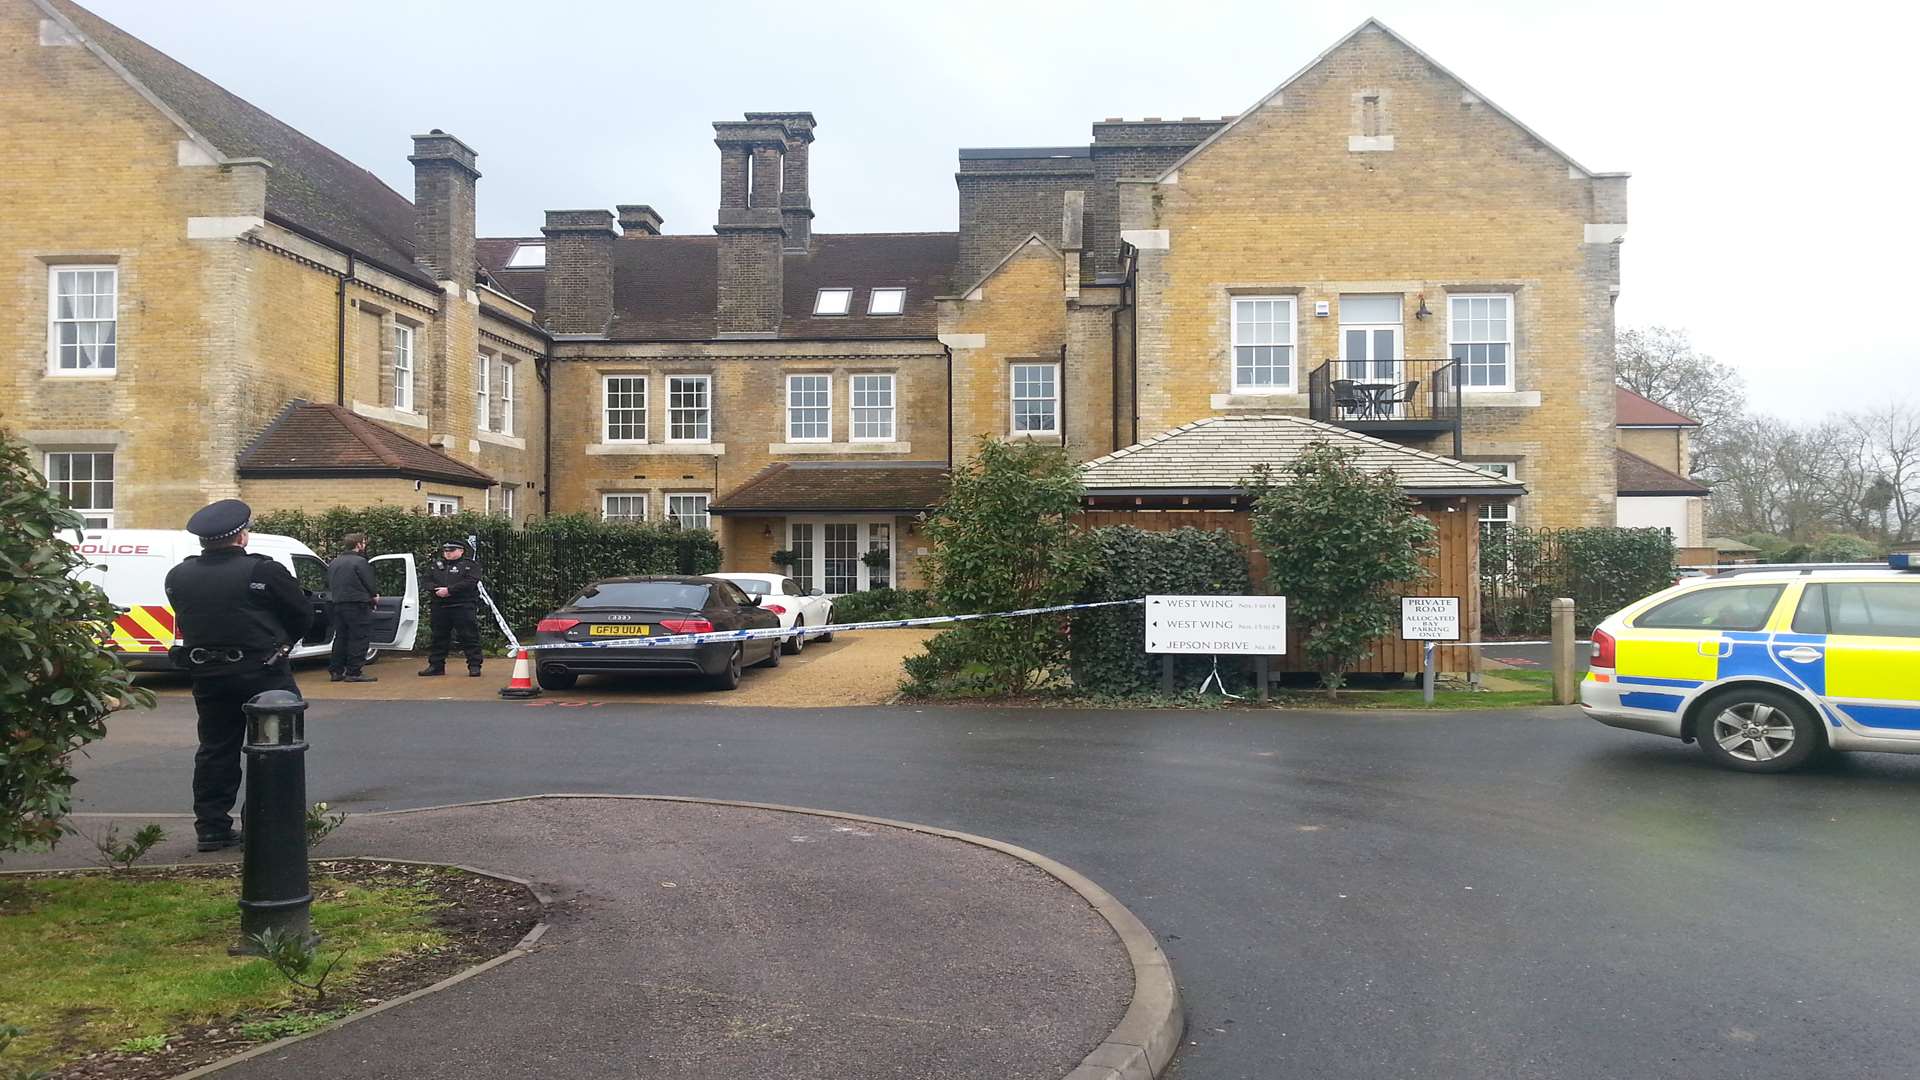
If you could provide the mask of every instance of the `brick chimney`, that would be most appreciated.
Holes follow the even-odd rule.
[[[784,123],[759,121],[726,121],[713,123],[721,156],[721,199],[715,231],[719,236],[717,333],[723,337],[774,337],[779,329],[783,295],[782,253],[785,237],[780,200],[784,156],[789,134]]]
[[[414,153],[408,157],[415,171],[415,261],[440,281],[451,280],[471,284],[475,266],[475,226],[477,169],[475,151],[457,138],[437,128],[426,134],[413,136]]]
[[[814,215],[810,203],[809,174],[809,153],[817,124],[811,112],[752,112],[744,114],[748,122],[780,123],[787,130],[782,162],[782,184],[779,203],[784,235],[784,251],[798,253],[810,251],[811,221]]]
[[[546,239],[545,304],[548,329],[557,334],[604,334],[609,327],[612,305],[612,258],[614,238],[614,215],[606,210],[548,210],[542,232]]]
[[[618,217],[618,222],[623,235],[642,235],[655,236],[659,235],[664,220],[650,205],[638,204],[622,204],[615,207]]]

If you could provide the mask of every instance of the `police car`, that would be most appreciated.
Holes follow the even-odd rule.
[[[1579,690],[1586,714],[1607,725],[1697,742],[1715,764],[1747,772],[1780,772],[1799,767],[1828,750],[1920,753],[1920,555],[1895,554],[1886,568],[1745,571],[1684,582],[1616,613],[1594,630],[1592,668]]]

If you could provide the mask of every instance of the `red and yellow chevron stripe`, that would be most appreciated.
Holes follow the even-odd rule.
[[[161,605],[135,605],[114,620],[108,642],[111,648],[124,652],[165,652],[174,642],[176,634],[174,616],[170,607]]]

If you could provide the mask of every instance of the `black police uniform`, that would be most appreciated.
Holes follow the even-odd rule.
[[[287,660],[287,652],[307,630],[313,616],[311,603],[289,571],[269,556],[249,554],[238,546],[224,546],[187,558],[166,575],[165,592],[174,611],[177,641],[169,657],[192,677],[199,738],[193,777],[195,828],[203,849],[232,842],[232,811],[242,781],[241,751],[247,725],[241,706],[255,695],[274,689],[299,693]],[[202,509],[190,519],[187,529],[207,541],[233,537],[250,525],[251,510],[240,500],[222,500]]]
[[[357,550],[341,553],[328,566],[329,620],[333,637],[329,669],[334,678],[360,678],[369,645],[374,599],[377,589],[369,560]]]
[[[481,580],[479,568],[470,555],[448,560],[444,555],[432,561],[425,574],[426,593],[431,605],[432,636],[427,665],[419,674],[426,675],[442,674],[447,656],[456,638],[464,653],[470,674],[480,674],[484,658],[480,642],[476,608]],[[434,590],[445,587],[449,594],[443,598]]]

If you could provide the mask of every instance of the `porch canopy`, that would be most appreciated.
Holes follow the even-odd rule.
[[[711,505],[710,512],[719,516],[794,513],[885,513],[918,514],[943,501],[947,494],[948,468],[945,462],[779,462],[768,466]]]
[[[1423,500],[1472,497],[1503,501],[1525,494],[1523,485],[1467,463],[1295,415],[1210,417],[1177,427],[1087,463],[1082,476],[1090,509],[1236,509],[1246,505],[1246,486],[1257,466],[1266,465],[1281,474],[1313,444],[1323,441],[1354,454],[1359,467],[1374,474],[1391,470],[1409,496]]]

